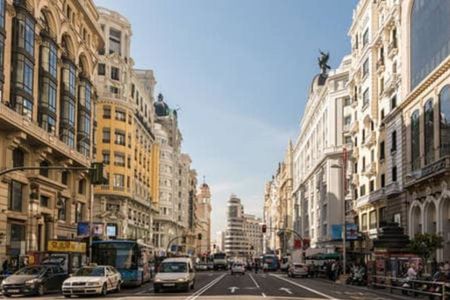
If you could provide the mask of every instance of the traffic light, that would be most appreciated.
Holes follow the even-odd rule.
[[[263,224],[262,227],[262,233],[266,233],[267,229],[267,228],[266,224]]]
[[[89,172],[91,183],[95,185],[99,184],[103,184],[107,183],[108,180],[106,175],[106,171],[104,167],[103,163],[95,162],[93,164],[92,162]]]

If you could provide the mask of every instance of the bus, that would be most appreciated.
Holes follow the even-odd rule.
[[[107,240],[103,241],[93,241],[92,246],[92,262],[101,265],[109,265],[115,267],[120,272],[123,281],[123,285],[134,286],[139,286],[151,280],[151,267],[149,263],[152,259],[152,254],[151,247],[138,241],[132,240]]]
[[[267,270],[270,271],[277,271],[279,267],[279,261],[278,257],[274,254],[264,254],[262,258],[262,266],[266,265],[267,263]]]
[[[228,266],[227,258],[225,253],[214,253],[212,256],[213,263],[214,267],[214,270],[219,270],[221,269],[226,270]]]

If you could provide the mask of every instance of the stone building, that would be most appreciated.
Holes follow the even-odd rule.
[[[341,243],[336,240],[341,238],[332,235],[332,228],[336,226],[342,226],[343,220],[343,200],[348,196],[344,194],[343,183],[343,164],[344,148],[351,152],[351,140],[348,136],[352,117],[350,107],[349,95],[346,88],[352,59],[347,56],[342,61],[338,68],[327,73],[322,73],[314,77],[308,94],[308,98],[305,110],[301,120],[300,132],[293,150],[294,189],[295,207],[291,210],[295,217],[296,228],[304,240],[310,240],[310,247],[328,249],[333,252],[336,247],[341,247]]]
[[[262,225],[262,220],[254,215],[248,214],[244,214],[244,222],[243,226],[247,241],[247,252],[246,257],[253,259],[259,258],[263,253],[263,237],[262,228],[261,223]]]
[[[196,255],[203,255],[209,252],[211,248],[211,192],[209,187],[205,182],[201,186],[196,198],[195,213],[196,222],[195,227],[195,236],[197,237],[201,236],[201,239],[196,239]]]
[[[127,19],[118,13],[104,8],[99,8],[100,16],[99,21],[105,41],[105,47],[101,49],[97,68],[96,85],[98,89],[98,98],[96,104],[96,117],[98,125],[96,138],[97,152],[97,159],[105,164],[109,182],[96,188],[95,193],[95,207],[94,222],[102,223],[106,230],[100,238],[107,239],[123,238],[134,239],[139,239],[148,244],[152,243],[152,216],[157,208],[158,199],[157,195],[158,183],[153,173],[158,169],[159,158],[157,154],[159,147],[155,144],[153,96],[156,82],[152,70],[134,70],[134,62],[130,56],[131,34],[131,27]]]
[[[89,168],[93,157],[94,100],[95,92],[93,73],[97,62],[97,51],[103,48],[104,41],[98,21],[99,15],[92,1],[52,1],[0,0],[0,128],[1,169],[26,166],[40,167],[55,166]],[[89,200],[92,194],[87,170],[42,170],[16,171],[3,176],[0,182],[0,261],[9,258],[16,268],[21,255],[47,251],[47,241],[51,239],[77,239],[77,222],[89,220]]]
[[[265,186],[264,203],[263,219],[266,226],[266,232],[264,235],[263,247],[264,253],[280,251],[281,247],[280,243],[280,239],[278,235],[276,230],[281,222],[281,215],[279,193],[279,176],[273,176],[272,180],[267,182]]]

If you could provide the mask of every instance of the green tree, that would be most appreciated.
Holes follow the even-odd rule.
[[[415,235],[414,239],[411,240],[409,244],[409,248],[411,252],[416,254],[421,257],[425,266],[426,266],[430,258],[435,257],[437,249],[443,248],[443,237],[434,233],[419,233]]]

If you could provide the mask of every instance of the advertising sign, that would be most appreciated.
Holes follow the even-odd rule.
[[[77,233],[78,237],[85,237],[89,236],[89,223],[83,222],[79,222],[77,225]]]
[[[358,238],[358,234],[357,225],[353,223],[347,223],[346,226],[346,240],[355,240]],[[332,240],[341,240],[342,238],[342,224],[333,224],[331,227],[331,236]]]
[[[85,253],[86,251],[86,244],[83,242],[72,241],[56,240],[49,240],[47,246],[47,251],[52,252],[66,252]]]
[[[354,223],[347,223],[346,226],[346,239],[349,240],[357,240],[358,236],[358,229],[356,224]]]
[[[117,236],[117,225],[115,224],[108,224],[106,230],[107,236],[109,237],[113,237]]]

